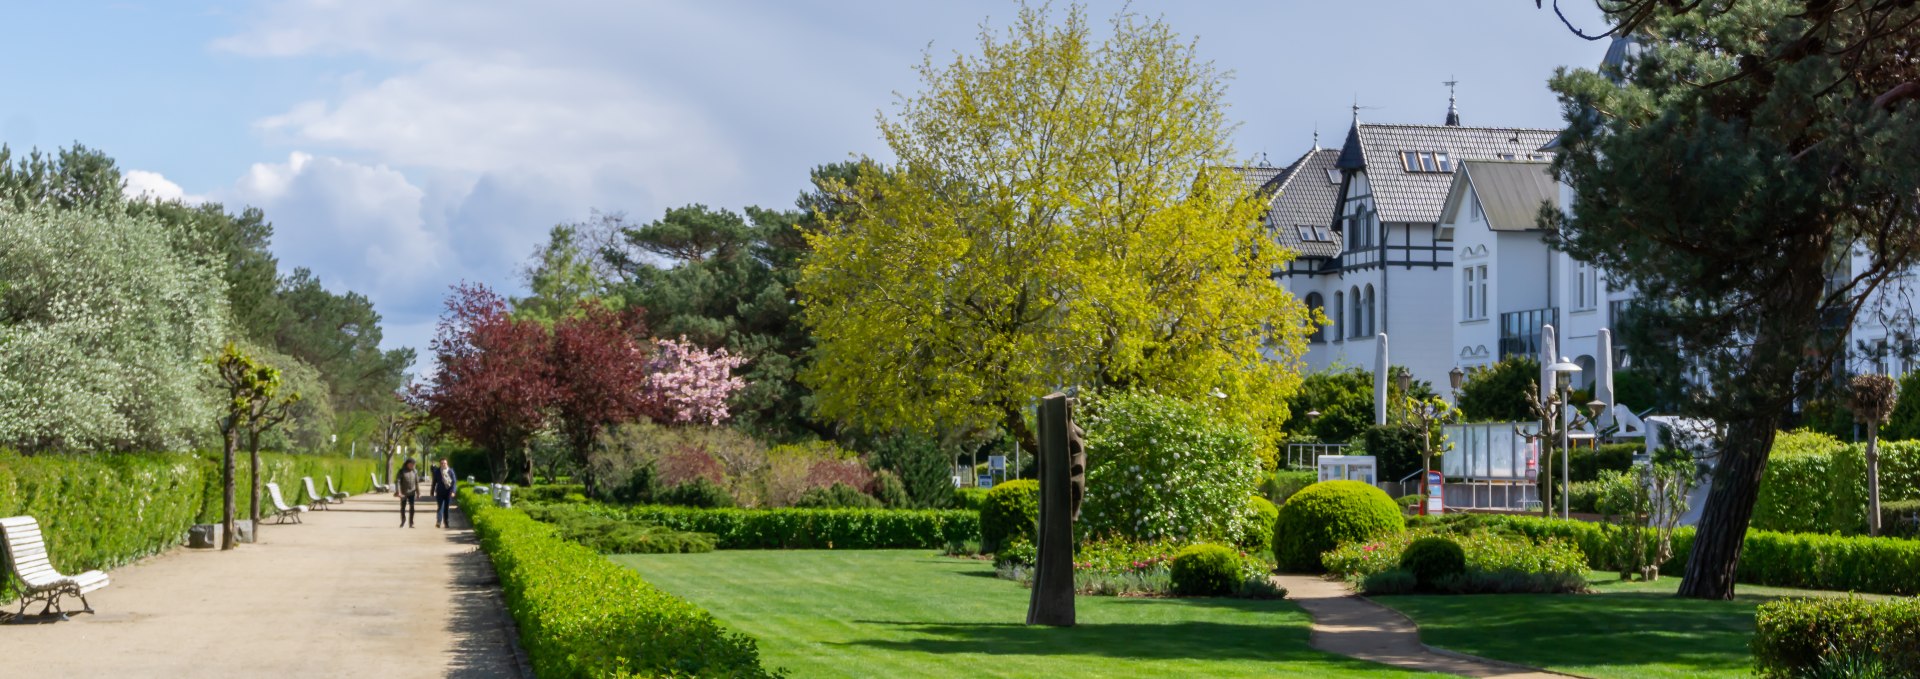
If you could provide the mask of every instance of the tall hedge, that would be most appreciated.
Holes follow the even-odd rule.
[[[1864,444],[1847,444],[1821,434],[1805,432],[1782,434],[1769,458],[1767,470],[1758,495],[1751,525],[1757,529],[1792,532],[1859,534],[1866,532],[1867,492]],[[1897,441],[1880,443],[1882,501],[1887,502],[1920,499],[1920,441]]]
[[[222,512],[218,459],[214,455],[179,453],[128,453],[24,456],[0,450],[0,517],[23,515],[35,516],[43,528],[51,560],[63,572],[114,568],[182,544],[191,524],[214,521]],[[332,474],[341,492],[362,493],[371,487],[372,461],[330,457],[262,454],[262,481],[280,481],[290,503],[300,501],[299,477],[310,475],[316,479],[316,489],[324,493],[324,474]],[[245,461],[236,468],[240,485],[236,490],[237,512],[245,516]],[[14,585],[9,577],[0,587],[0,602],[15,599]]]
[[[621,676],[664,676],[773,677],[761,664],[755,640],[724,627],[707,612],[646,582],[637,571],[618,565],[586,547],[561,538],[553,526],[535,520],[520,510],[496,508],[486,496],[463,486],[459,504],[472,521],[483,550],[489,554],[500,579],[506,605],[519,625],[521,642],[538,677],[557,679]]]
[[[980,523],[977,512],[958,510],[844,509],[709,509],[650,505],[605,509],[622,513],[625,517],[678,531],[714,534],[721,549],[872,549],[937,548],[980,537]]]

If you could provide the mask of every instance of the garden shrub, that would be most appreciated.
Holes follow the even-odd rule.
[[[1361,592],[1371,595],[1387,595],[1410,594],[1419,590],[1418,578],[1411,572],[1397,567],[1361,576],[1358,586]]]
[[[1184,596],[1219,596],[1230,594],[1243,579],[1242,570],[1242,558],[1237,551],[1221,545],[1203,543],[1187,547],[1173,556],[1169,568],[1173,594]]]
[[[1444,578],[1463,576],[1467,572],[1465,552],[1457,542],[1446,537],[1428,536],[1415,539],[1401,552],[1398,567],[1413,575],[1419,588],[1432,589]]]
[[[598,510],[684,532],[714,534],[720,549],[942,549],[951,544],[980,539],[979,513],[955,510],[825,509],[702,509],[651,505],[630,507],[602,507]]]
[[[1343,543],[1369,540],[1399,533],[1405,528],[1401,510],[1382,490],[1363,482],[1342,480],[1317,483],[1301,491],[1280,507],[1273,538],[1275,559],[1280,570],[1295,572],[1322,572],[1321,554]]]
[[[1379,478],[1386,480],[1403,478],[1421,469],[1423,462],[1423,448],[1429,440],[1423,437],[1423,430],[1417,425],[1391,423],[1367,427],[1363,437],[1363,451],[1354,451],[1349,454],[1373,455],[1376,459]],[[1429,437],[1434,450],[1438,451],[1444,448],[1443,438],[1434,431],[1429,431],[1424,434]],[[1440,425],[1436,422],[1436,430]]]
[[[1276,470],[1266,474],[1261,483],[1260,490],[1267,499],[1277,506],[1283,504],[1294,494],[1317,481],[1317,471]]]
[[[901,478],[890,471],[882,470],[875,472],[868,489],[870,495],[884,506],[891,508],[912,508],[914,504]]]
[[[1243,533],[1245,497],[1258,480],[1262,467],[1257,438],[1244,427],[1221,420],[1205,405],[1145,392],[1114,392],[1089,399],[1086,419],[1088,466],[1080,524],[1088,534],[1123,536],[1146,540],[1231,540]]]
[[[1645,449],[1641,443],[1602,444],[1597,449],[1583,446],[1573,448],[1570,452],[1568,464],[1572,479],[1575,483],[1598,480],[1602,472],[1610,471],[1619,472],[1629,471],[1633,465],[1633,458]]]
[[[1882,674],[1870,676],[1905,677],[1920,676],[1920,599],[1897,599],[1870,601],[1852,597],[1817,597],[1813,598],[1783,598],[1761,604],[1756,612],[1756,633],[1752,642],[1757,672],[1761,677],[1791,678],[1822,675],[1818,672],[1865,659],[1877,660]]]
[[[604,554],[659,553],[697,553],[714,551],[716,539],[710,534],[674,531],[654,524],[591,513],[573,505],[545,505],[524,502],[521,507],[531,518],[555,525],[563,538],[579,543]]]
[[[658,499],[661,504],[702,508],[723,508],[736,506],[734,500],[727,490],[719,484],[706,478],[698,477],[668,488],[659,493]]]
[[[1861,534],[1867,532],[1868,496],[1865,475],[1864,444],[1846,444],[1823,434],[1800,431],[1778,434],[1756,502],[1751,526],[1756,529],[1795,532]],[[1920,500],[1920,441],[1880,442],[1882,501]]]
[[[1516,422],[1537,419],[1532,411],[1533,395],[1538,393],[1538,383],[1542,371],[1537,358],[1522,353],[1505,357],[1491,366],[1471,372],[1459,391],[1457,401],[1463,416],[1468,422]]]
[[[1375,540],[1345,543],[1322,558],[1328,571],[1360,586],[1366,593],[1400,593],[1404,584],[1391,577],[1376,580],[1373,575],[1397,570],[1412,578],[1414,587],[1450,593],[1545,593],[1585,590],[1586,556],[1575,544],[1552,537],[1536,541],[1521,535],[1484,530],[1449,532],[1443,528],[1429,526]],[[1464,555],[1464,572],[1420,579],[1404,557],[1412,543],[1438,538],[1455,543]],[[1372,589],[1376,584],[1384,589]]]
[[[1882,535],[1912,539],[1920,537],[1920,521],[1915,520],[1920,517],[1920,500],[1900,500],[1902,501],[1883,502],[1881,506]],[[1916,394],[1916,398],[1920,398],[1920,394]]]
[[[1033,480],[1015,480],[995,486],[987,493],[978,510],[980,531],[983,549],[989,552],[997,551],[1002,544],[1016,537],[1023,537],[1030,542],[1037,540],[1036,525],[1039,510],[1038,491],[1038,482]]]
[[[1037,547],[1025,536],[1016,536],[1002,543],[999,549],[994,551],[994,561],[997,568],[1020,567],[1033,567],[1037,562]]]
[[[838,508],[871,509],[881,507],[881,503],[876,499],[845,483],[836,483],[826,488],[814,488],[803,493],[793,506],[797,508]]]
[[[1247,550],[1259,553],[1269,553],[1272,548],[1273,529],[1278,517],[1278,509],[1273,503],[1260,496],[1253,496],[1248,499],[1248,520],[1237,544]]]
[[[952,464],[956,451],[945,445],[936,437],[903,430],[880,438],[872,443],[868,459],[871,466],[896,476],[908,498],[907,502],[900,503],[888,498],[877,487],[873,493],[890,507],[939,508],[953,507]],[[881,483],[876,474],[876,483]]]
[[[979,511],[984,503],[987,496],[991,491],[987,489],[972,487],[959,487],[952,489],[952,507],[961,510]]]
[[[583,546],[561,539],[554,527],[534,520],[521,510],[495,507],[486,496],[463,488],[459,503],[471,518],[482,548],[489,554],[500,579],[503,597],[520,630],[520,640],[537,675],[544,677],[579,678],[631,675],[774,677],[761,663],[754,639],[729,630],[702,609],[653,587],[634,570],[618,565]]]
[[[575,495],[584,495],[585,491],[584,485],[576,484],[542,484],[515,489],[514,500],[538,503],[555,503],[566,502],[568,497]]]
[[[0,516],[30,515],[39,520],[52,563],[63,572],[114,568],[183,544],[190,525],[215,521],[222,513],[219,460],[206,454],[156,453],[48,454],[24,456],[0,449]],[[261,482],[279,482],[290,503],[304,493],[299,478],[313,476],[318,491],[324,492],[326,475],[332,475],[339,490],[356,495],[370,490],[375,462],[326,456],[261,453]],[[236,517],[247,518],[247,460],[236,465]],[[12,578],[0,578],[0,603],[15,599]],[[264,508],[271,504],[263,489],[261,501]]]

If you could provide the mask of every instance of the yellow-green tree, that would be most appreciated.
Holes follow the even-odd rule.
[[[1258,221],[1262,205],[1225,166],[1232,162],[1222,76],[1164,23],[1123,13],[1110,21],[1111,33],[1098,43],[1080,7],[1056,22],[1046,9],[1024,8],[1006,31],[981,30],[979,53],[937,65],[929,54],[918,68],[924,90],[902,100],[894,117],[881,116],[880,131],[898,162],[828,187],[843,208],[824,217],[799,287],[818,346],[817,363],[802,378],[817,391],[819,413],[859,427],[879,429],[1002,428],[1032,450],[1033,436],[1023,416],[1034,399],[1062,386],[1142,388],[1212,404],[1224,415],[1272,436],[1286,417],[1284,398],[1296,388],[1310,313],[1270,279],[1291,254],[1271,243]]]

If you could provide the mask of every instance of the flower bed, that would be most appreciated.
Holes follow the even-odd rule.
[[[1375,540],[1345,543],[1324,555],[1323,562],[1328,572],[1344,577],[1368,594],[1391,594],[1411,592],[1418,582],[1412,573],[1402,568],[1402,556],[1408,545],[1423,537],[1444,536],[1460,545],[1465,554],[1466,570],[1463,575],[1443,577],[1432,587],[1437,591],[1452,593],[1565,592],[1585,590],[1586,555],[1569,541],[1550,538],[1537,542],[1521,537],[1501,535],[1487,531],[1454,534],[1428,529],[1398,534]]]

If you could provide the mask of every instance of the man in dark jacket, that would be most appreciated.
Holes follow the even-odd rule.
[[[450,505],[455,493],[457,485],[457,478],[447,458],[441,458],[433,471],[431,492],[436,502],[436,527],[443,527],[450,528]]]

